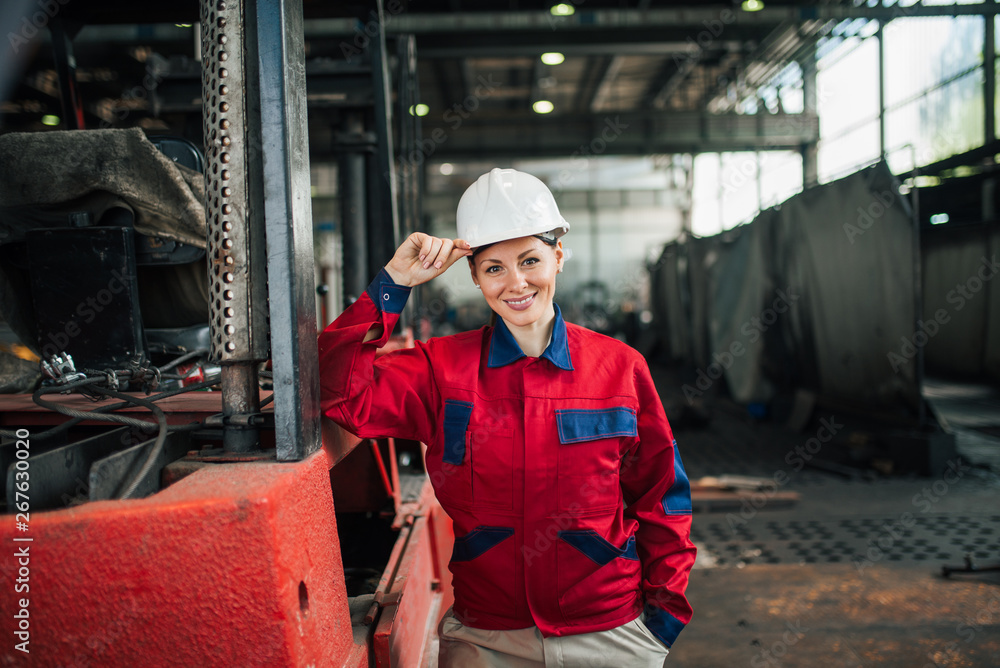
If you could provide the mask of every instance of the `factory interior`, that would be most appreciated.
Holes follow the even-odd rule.
[[[453,521],[436,500],[419,440],[356,437],[321,414],[317,335],[363,294],[403,240],[415,231],[455,239],[457,205],[465,190],[493,168],[514,168],[542,179],[569,225],[555,299],[566,321],[625,342],[646,359],[690,482],[694,562],[686,592],[695,614],[663,664],[677,668],[1000,667],[1000,281],[1000,54],[1000,4],[987,0],[185,0],[148,4],[118,0],[8,0],[0,6],[0,454],[4,495],[0,664],[15,666],[437,666],[439,621],[452,604]],[[412,291],[385,351],[482,328],[492,313],[461,262]]]

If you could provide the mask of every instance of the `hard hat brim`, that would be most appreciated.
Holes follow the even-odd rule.
[[[482,237],[476,239],[474,244],[470,243],[472,249],[508,240],[539,235],[540,234],[550,233],[557,238],[563,237],[569,230],[569,223],[564,221],[562,225],[555,228],[552,228],[547,225],[538,229],[530,228],[525,228],[511,231],[509,230]]]

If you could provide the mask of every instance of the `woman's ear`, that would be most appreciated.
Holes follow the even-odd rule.
[[[470,255],[467,259],[469,264],[470,272],[474,284],[478,289],[479,285],[479,282],[477,278],[475,264],[472,257]]]
[[[564,262],[565,258],[565,253],[562,246],[561,240],[557,240],[556,245],[554,249],[555,256],[557,260],[557,272],[560,273],[563,271]]]

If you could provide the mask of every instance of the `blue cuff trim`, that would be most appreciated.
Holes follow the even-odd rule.
[[[604,438],[628,436],[637,436],[637,419],[635,414],[630,408],[618,407],[616,408],[591,410],[581,409],[556,410],[557,424],[559,439],[562,444],[568,444]]]
[[[473,408],[473,403],[449,399],[445,401],[444,414],[444,445],[442,458],[444,462],[456,465],[462,465],[464,458],[466,433]]]
[[[662,642],[668,647],[672,646],[681,631],[685,628],[685,624],[666,611],[653,605],[647,604],[645,608],[646,618],[645,623],[648,629]]]
[[[635,545],[635,537],[631,535],[621,548],[617,548],[594,530],[568,530],[557,533],[559,538],[585,555],[599,565],[604,566],[616,558],[638,561],[638,557]]]
[[[674,482],[662,499],[662,505],[666,515],[685,515],[692,514],[692,505],[689,480],[685,470],[677,446],[675,439],[673,443],[674,451],[674,472],[675,478]]]
[[[404,307],[411,291],[411,287],[396,285],[384,267],[366,290],[369,296],[378,308],[384,313],[399,314]]]
[[[478,526],[466,535],[455,538],[452,557],[452,562],[461,562],[473,560],[502,542],[514,534],[514,528],[482,526]]]

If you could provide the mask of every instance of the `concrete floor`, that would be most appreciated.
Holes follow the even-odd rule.
[[[1000,667],[1000,575],[944,579],[930,568],[905,564],[879,563],[861,573],[851,564],[808,564],[752,565],[741,568],[700,569],[692,573],[688,594],[696,612],[693,621],[681,635],[672,652],[670,665],[680,667],[781,666],[791,668],[883,666],[897,668],[972,666]]]
[[[870,421],[862,423],[848,415],[816,410],[807,426],[798,432],[750,419],[744,410],[720,399],[703,405],[709,421],[694,427],[676,378],[659,369],[655,374],[690,478],[728,474],[750,475],[775,480],[774,490],[799,492],[800,500],[792,507],[779,507],[764,490],[742,507],[725,512],[695,512],[692,535],[701,552],[687,591],[696,615],[674,646],[668,665],[689,668],[744,666],[759,667],[889,666],[904,667],[1000,666],[1000,572],[941,576],[941,565],[961,566],[967,554],[979,565],[1000,563],[1000,475],[987,464],[954,456],[933,476],[908,473],[880,474],[862,465],[852,477],[812,467],[816,464],[850,461],[860,445],[878,439],[881,430]],[[884,459],[875,462],[883,471],[895,463]]]

